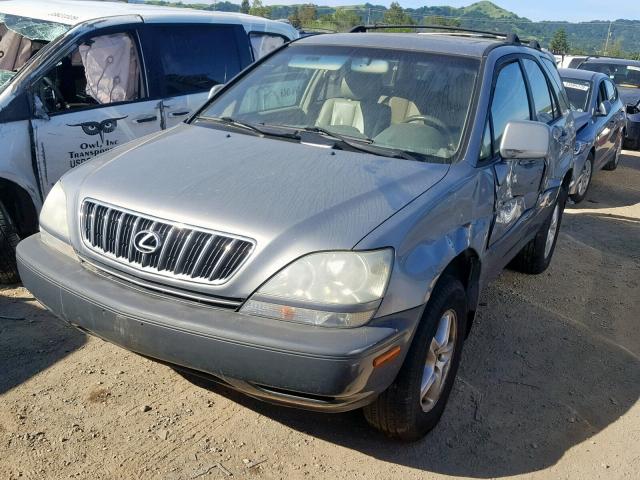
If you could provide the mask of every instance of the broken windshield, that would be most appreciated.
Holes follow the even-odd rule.
[[[70,27],[63,24],[24,17],[0,13],[0,89],[45,45],[59,36],[67,32]]]

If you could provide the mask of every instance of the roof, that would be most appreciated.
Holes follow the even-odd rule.
[[[618,58],[610,57],[587,57],[584,63],[602,63],[624,65],[629,65],[640,66],[640,61],[636,60]]]
[[[587,70],[579,69],[563,68],[559,68],[558,71],[562,78],[567,78],[579,80],[590,81],[590,82],[596,77],[607,77],[604,74]]]
[[[337,34],[319,35],[306,37],[296,42],[296,44],[335,45],[409,50],[426,51],[436,53],[461,55],[473,57],[482,57],[489,47],[505,43],[501,38],[490,38],[479,36],[465,36],[457,34],[450,35],[444,34],[416,33],[341,33]]]
[[[88,21],[109,17],[127,15],[136,15],[142,18],[146,23],[163,22],[213,23],[229,23],[245,25],[246,30],[269,31],[282,34],[290,38],[297,38],[297,32],[291,25],[262,18],[238,13],[215,12],[185,8],[167,7],[134,3],[75,0],[6,0],[0,2],[0,13],[25,17],[72,26]]]

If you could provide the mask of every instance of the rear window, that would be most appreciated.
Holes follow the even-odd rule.
[[[563,84],[568,95],[570,104],[572,109],[580,112],[584,112],[588,110],[588,104],[590,88],[591,85],[589,81],[569,78],[563,78]]]
[[[239,72],[250,62],[249,42],[243,27],[238,25],[159,25],[151,27],[151,47],[155,52],[154,58],[157,62],[154,80],[159,84],[162,96],[173,96],[207,91],[213,86],[225,83]]]

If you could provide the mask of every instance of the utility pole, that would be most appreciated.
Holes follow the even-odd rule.
[[[604,50],[603,55],[606,56],[608,51],[608,47],[609,41],[611,37],[611,31],[612,23],[610,20],[606,38]]]

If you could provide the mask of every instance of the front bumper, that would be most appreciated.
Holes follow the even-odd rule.
[[[84,267],[79,259],[62,253],[42,241],[40,233],[20,242],[17,252],[18,264],[23,284],[54,314],[74,326],[127,349],[163,362],[206,373],[249,395],[276,403],[315,410],[342,411],[353,409],[370,402],[391,384],[398,372],[423,308],[417,308],[379,319],[372,325],[351,329],[334,329],[302,325],[240,314],[234,311],[197,304],[141,290],[98,274]],[[373,368],[373,359],[396,346],[401,346],[401,355],[377,368]]]

